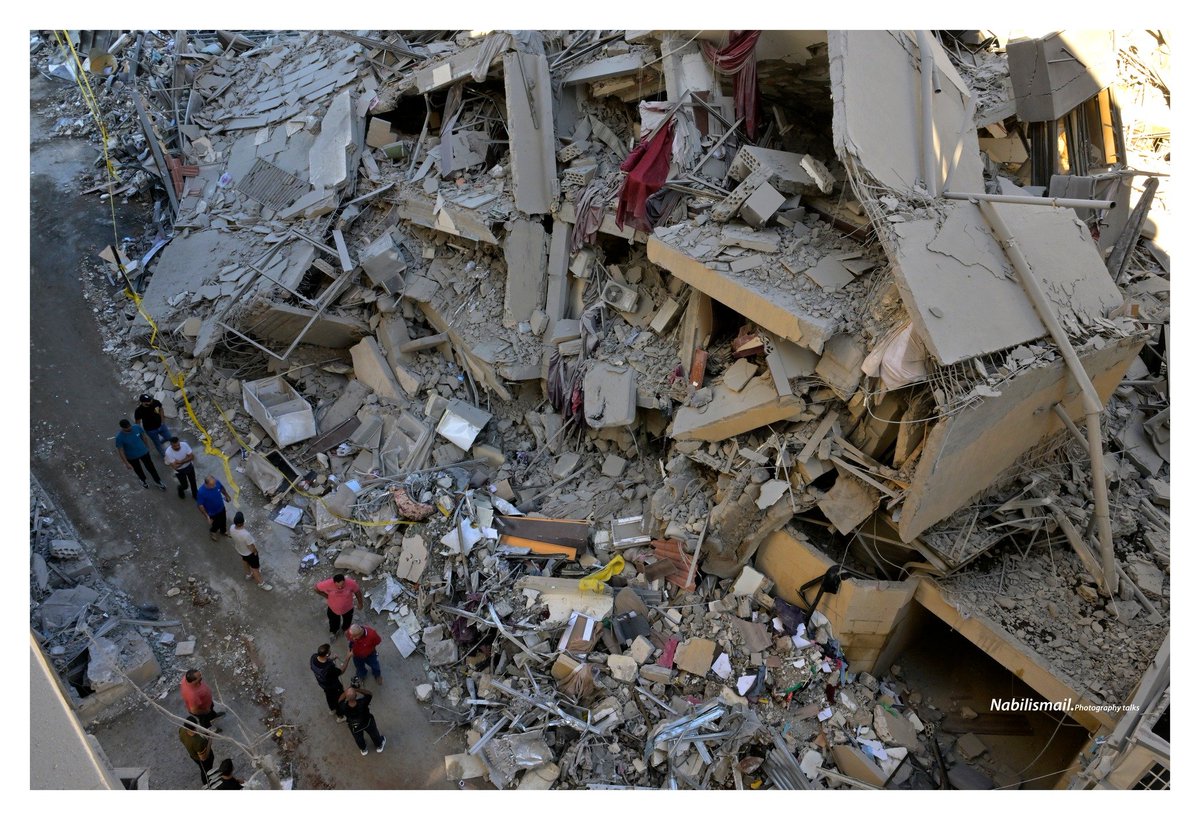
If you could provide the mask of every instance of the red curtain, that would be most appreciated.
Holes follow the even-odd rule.
[[[650,195],[658,191],[666,180],[671,160],[672,146],[673,121],[665,123],[651,138],[640,143],[621,164],[620,170],[628,172],[618,199],[616,218],[617,226],[623,229],[627,220],[637,231],[650,232],[652,227],[646,213],[645,204]]]
[[[735,107],[736,117],[745,118],[745,130],[750,139],[756,139],[759,106],[755,50],[761,31],[757,30],[731,31],[726,45],[719,49],[706,42],[701,43],[705,57],[722,75],[735,77]]]

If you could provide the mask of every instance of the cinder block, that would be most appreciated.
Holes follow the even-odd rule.
[[[756,228],[764,226],[767,222],[784,203],[787,199],[768,183],[764,183],[758,187],[742,205],[740,215],[747,223]]]

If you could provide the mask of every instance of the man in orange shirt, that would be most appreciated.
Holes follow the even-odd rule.
[[[180,690],[186,708],[190,715],[194,716],[203,728],[211,728],[213,720],[221,717],[226,713],[214,711],[212,692],[208,685],[204,682],[201,672],[196,669],[188,669],[181,681]],[[220,733],[221,728],[213,728],[213,731]]]
[[[352,579],[346,578],[344,574],[339,573],[330,578],[318,583],[313,587],[316,593],[326,599],[331,642],[336,639],[339,632],[349,629],[353,621],[355,608],[362,609],[364,601],[359,585]]]

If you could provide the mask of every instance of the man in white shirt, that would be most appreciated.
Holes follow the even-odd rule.
[[[260,588],[269,591],[274,587],[264,582],[260,573],[260,562],[253,535],[246,529],[244,521],[244,514],[240,511],[235,514],[233,525],[229,532],[236,550],[242,558],[247,571],[246,578],[254,580]]]
[[[187,443],[180,441],[179,437],[171,436],[169,445],[164,450],[163,456],[165,464],[175,471],[175,476],[180,485],[177,487],[179,499],[185,499],[185,492],[189,486],[193,500],[197,498],[197,486],[193,451]]]

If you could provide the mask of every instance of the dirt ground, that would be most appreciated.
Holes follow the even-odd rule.
[[[60,84],[35,75],[31,81],[31,236],[30,443],[32,471],[71,520],[101,573],[136,601],[157,604],[165,619],[181,619],[184,625],[170,629],[180,638],[196,637],[196,655],[183,659],[150,689],[169,710],[184,713],[176,682],[184,669],[195,665],[254,733],[284,723],[282,744],[293,748],[283,774],[299,789],[401,789],[456,788],[444,779],[443,756],[464,750],[461,732],[444,723],[431,723],[429,708],[416,702],[412,687],[427,680],[421,655],[404,659],[386,637],[392,630],[370,609],[355,618],[381,628],[384,684],[366,684],[375,694],[372,710],[389,742],[383,753],[361,758],[349,732],[329,715],[308,666],[309,655],[328,637],[323,605],[310,586],[328,574],[328,565],[301,576],[288,531],[265,518],[262,495],[242,475],[239,505],[257,536],[266,578],[275,588],[265,592],[242,578],[241,563],[228,541],[209,542],[204,521],[191,500],[180,501],[173,490],[144,489],[120,463],[111,443],[119,419],[131,414],[137,398],[120,385],[118,363],[106,353],[93,310],[82,289],[82,262],[114,241],[110,209],[95,196],[79,197],[79,175],[91,168],[98,151],[85,139],[51,136]],[[149,766],[152,789],[198,788],[197,774],[166,717],[147,705],[90,727],[114,766]],[[116,215],[121,236],[140,231],[146,206],[118,204]],[[189,577],[210,587],[211,602],[198,607],[190,594],[167,597],[169,587],[188,588]],[[247,762],[232,745],[217,740],[217,758],[231,756],[241,777],[250,775]],[[200,456],[197,473],[222,475],[218,458]],[[197,432],[175,422],[171,428],[193,444]],[[235,732],[231,717],[223,718],[227,733]]]

